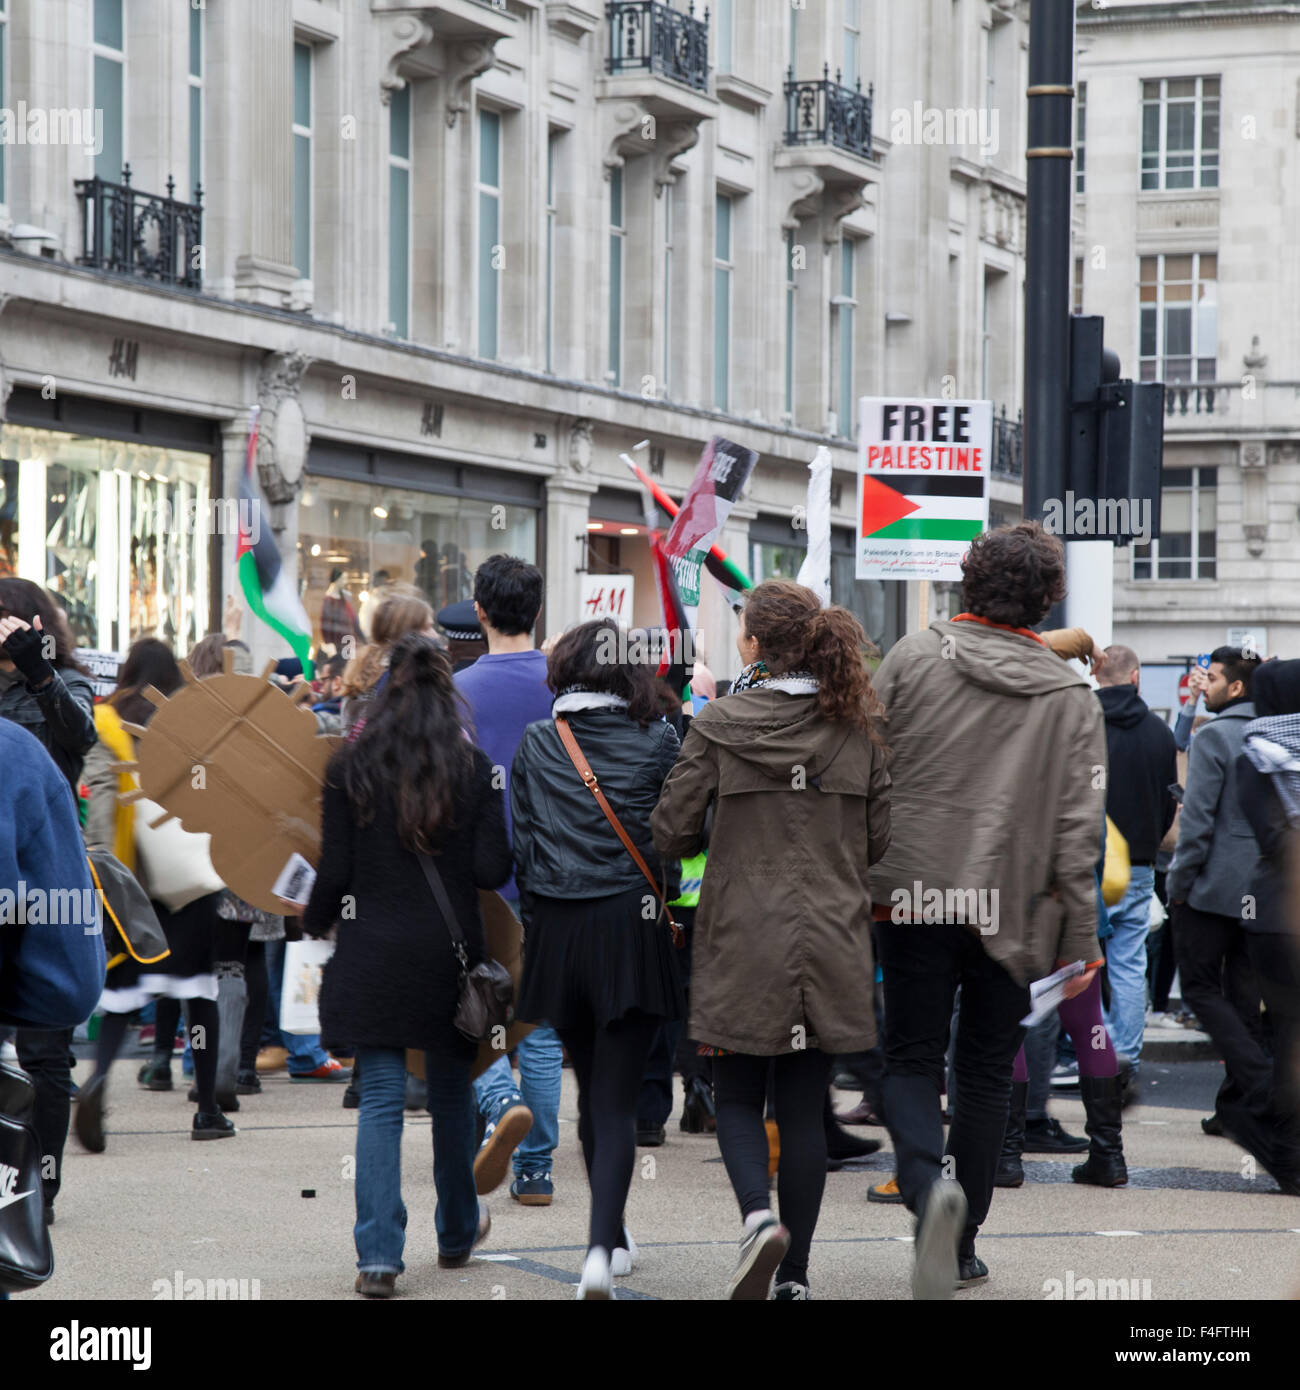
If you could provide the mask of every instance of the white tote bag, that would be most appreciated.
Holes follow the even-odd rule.
[[[335,944],[330,941],[306,939],[286,943],[280,1013],[280,1027],[283,1032],[295,1035],[316,1035],[320,1033],[319,1000],[323,968],[333,954]]]
[[[225,886],[214,870],[210,856],[211,835],[186,831],[175,817],[157,828],[150,828],[150,822],[165,815],[163,806],[146,798],[134,803],[135,839],[140,876],[150,897],[162,903],[169,911],[176,912],[203,896],[221,891]]]

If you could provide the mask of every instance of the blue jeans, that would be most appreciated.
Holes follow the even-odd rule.
[[[1116,1051],[1136,1069],[1141,1054],[1147,997],[1147,946],[1151,900],[1154,893],[1154,865],[1140,865],[1132,868],[1128,887],[1122,899],[1109,910],[1110,936],[1104,944],[1110,988],[1110,1006],[1106,1015],[1106,1023]]]
[[[354,1232],[359,1271],[401,1273],[407,1213],[401,1194],[401,1150],[406,1080],[405,1052],[398,1049],[357,1047],[361,1095],[357,1131],[355,1193],[357,1217]],[[454,1256],[470,1251],[477,1233],[478,1203],[474,1181],[475,1117],[468,1062],[455,1062],[426,1053],[428,1107],[432,1116],[434,1182],[438,1198],[435,1219],[439,1253]]]
[[[285,941],[266,942],[266,954],[268,978],[268,1010],[281,1045],[288,1051],[287,1069],[290,1075],[304,1075],[326,1064],[329,1056],[321,1046],[319,1035],[288,1034],[279,1030],[278,1025],[280,1014],[285,947]]]
[[[519,1041],[517,1049],[520,1083],[516,1086],[508,1055],[504,1054],[473,1082],[479,1111],[490,1120],[501,1104],[519,1093],[533,1114],[533,1126],[515,1153],[513,1163],[515,1175],[522,1178],[551,1170],[553,1153],[558,1144],[558,1109],[561,1095],[563,1047],[554,1029],[544,1025],[536,1028]]]

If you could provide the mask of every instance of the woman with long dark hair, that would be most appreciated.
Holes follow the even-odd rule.
[[[361,1075],[355,1184],[357,1269],[356,1291],[368,1297],[391,1298],[403,1263],[406,1216],[400,1185],[406,1049],[426,1053],[427,1104],[432,1116],[438,1264],[451,1269],[465,1264],[490,1227],[487,1209],[478,1204],[473,1173],[477,1127],[469,1072],[477,1050],[454,1026],[460,972],[451,932],[438,907],[420,859],[428,856],[464,935],[471,968],[487,953],[476,890],[495,888],[509,877],[510,859],[502,799],[487,758],[463,734],[465,711],[453,684],[450,663],[431,638],[414,632],[400,639],[391,650],[386,680],[359,734],[332,761],[326,775],[318,876],[302,921],[307,935],[326,936],[337,926],[336,951],[325,969],[320,1002],[322,1032],[354,1043]]]
[[[717,1138],[744,1220],[739,1261],[727,1297],[766,1300],[775,1272],[777,1300],[808,1299],[808,1259],[824,1188],[827,1159],[826,1100],[832,1055],[865,1051],[876,1044],[868,866],[884,856],[890,837],[889,779],[879,725],[882,714],[864,662],[866,640],[857,619],[843,607],[822,608],[812,590],[788,581],[767,581],[749,591],[737,644],[745,668],[726,697],[710,702],[696,715],[651,821],[660,853],[685,857],[698,853],[710,803],[715,810],[695,923],[690,1035],[713,1048]],[[770,1208],[764,1107],[771,1071],[781,1149],[778,1175],[779,1223]]]
[[[680,747],[675,731],[660,715],[660,696],[648,666],[628,662],[621,648],[627,637],[611,619],[582,624],[561,636],[549,656],[548,681],[556,695],[550,720],[529,724],[513,761],[510,789],[516,875],[527,942],[518,1013],[522,1019],[553,1025],[573,1062],[578,1088],[580,1138],[591,1190],[589,1245],[579,1288],[579,1299],[609,1300],[613,1274],[630,1272],[633,1248],[622,1219],[635,1161],[637,1099],[649,1052],[660,1024],[683,1016],[683,990],[669,928],[642,871],[615,831],[565,748],[559,721],[564,721],[613,811],[669,901],[678,894],[678,858],[662,863],[651,838],[649,817]]]

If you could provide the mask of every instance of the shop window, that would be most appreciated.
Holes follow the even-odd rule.
[[[479,564],[491,554],[506,553],[536,562],[538,510],[530,507],[415,491],[352,480],[309,476],[299,504],[299,566],[304,604],[313,622],[315,642],[324,640],[320,628],[321,605],[330,583],[347,590],[364,626],[379,590],[387,583],[414,584],[436,611],[448,604],[472,597],[473,575]]]
[[[0,427],[0,576],[17,574],[50,590],[65,609],[77,646],[122,652],[139,636],[157,636],[183,653],[209,630],[209,550],[213,534],[231,519],[213,507],[210,495],[211,460],[209,455],[13,426]]]

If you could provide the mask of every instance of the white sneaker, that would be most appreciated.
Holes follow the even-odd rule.
[[[610,1264],[611,1272],[614,1277],[624,1277],[631,1274],[639,1256],[639,1249],[625,1226],[622,1233],[625,1244],[614,1249],[610,1256]]]
[[[610,1260],[607,1252],[601,1247],[593,1247],[588,1253],[583,1268],[576,1298],[580,1301],[608,1301],[612,1299],[613,1291]]]

